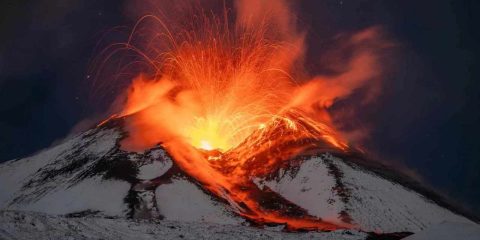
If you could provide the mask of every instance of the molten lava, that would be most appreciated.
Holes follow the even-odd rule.
[[[120,46],[140,56],[142,62],[149,67],[150,71],[144,71],[133,80],[126,94],[125,103],[119,113],[112,117],[126,117],[128,136],[122,143],[122,147],[129,150],[143,150],[160,143],[166,148],[180,168],[216,196],[229,202],[237,213],[256,223],[286,224],[292,229],[313,229],[330,230],[352,226],[342,223],[331,223],[309,215],[295,216],[284,210],[268,210],[257,200],[260,189],[251,181],[256,177],[265,175],[277,170],[281,164],[310,149],[327,148],[345,152],[349,147],[334,127],[327,109],[336,101],[349,95],[355,90],[369,86],[378,74],[378,61],[373,46],[379,46],[379,33],[377,28],[368,29],[349,37],[344,37],[338,47],[349,51],[348,57],[338,56],[343,62],[334,64],[338,74],[308,78],[301,65],[305,49],[305,33],[297,30],[295,18],[286,1],[268,1],[236,1],[235,19],[225,10],[223,17],[203,13],[193,14],[192,20],[171,26],[159,16],[147,15],[139,20],[128,41]]]

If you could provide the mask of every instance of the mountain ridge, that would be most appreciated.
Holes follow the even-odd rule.
[[[24,159],[15,160],[0,165],[0,180],[5,183],[0,194],[0,208],[25,211],[36,211],[69,217],[76,216],[82,217],[91,216],[114,218],[151,219],[240,225],[271,226],[269,222],[257,222],[242,217],[227,199],[213,195],[197,181],[182,170],[161,143],[140,153],[121,150],[120,141],[129,135],[123,129],[124,119],[114,119],[101,126],[91,129],[56,146]],[[340,224],[349,224],[366,232],[395,233],[415,233],[444,220],[464,222],[476,222],[441,199],[431,199],[435,194],[416,186],[418,183],[403,176],[383,165],[369,162],[357,153],[315,148],[315,143],[311,143],[298,154],[290,155],[270,172],[248,172],[251,182],[245,190],[257,191],[253,195],[264,211],[277,211],[287,217],[321,219]],[[267,150],[266,155],[252,154],[254,161],[246,159],[244,169],[257,168],[263,159],[274,155]],[[282,227],[288,231],[294,230],[287,225]],[[225,159],[213,161],[218,164]],[[223,156],[232,156],[228,152]],[[427,196],[418,191],[425,191]]]

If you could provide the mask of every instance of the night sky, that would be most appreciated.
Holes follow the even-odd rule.
[[[339,33],[360,30],[373,25],[380,25],[397,44],[399,49],[384,83],[383,93],[375,106],[362,112],[356,121],[368,121],[373,128],[366,146],[380,158],[397,166],[405,166],[423,179],[424,183],[480,214],[480,113],[479,34],[477,25],[480,2],[455,0],[394,1],[378,0],[303,0],[297,6],[301,23],[305,25],[309,33],[308,44],[310,48],[309,58],[321,52],[324,40]],[[126,16],[125,4],[119,0],[58,0],[10,1],[0,2],[0,162],[30,155],[61,140],[73,132],[86,126],[82,120],[95,118],[107,109],[110,103],[106,101],[92,101],[90,97],[91,88],[88,77],[89,63],[98,53],[97,45],[105,33],[117,26],[131,27],[134,21]]]

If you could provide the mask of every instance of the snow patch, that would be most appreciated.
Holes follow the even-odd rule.
[[[332,189],[335,187],[335,181],[333,177],[329,175],[327,167],[321,158],[315,157],[304,162],[298,171],[294,176],[283,170],[280,173],[280,177],[279,182],[275,179],[268,181],[262,181],[259,179],[255,179],[255,183],[261,188],[265,185],[288,200],[308,211],[308,213],[314,216],[320,217],[325,220],[333,222],[342,222],[338,217],[338,213],[342,210],[343,205],[339,197],[335,195]]]
[[[153,161],[152,163],[144,165],[140,167],[139,168],[139,172],[137,176],[137,178],[144,180],[147,180],[155,178],[161,176],[169,170],[172,166],[172,161],[168,160],[170,161]]]
[[[15,204],[9,207],[9,209],[17,209],[42,212],[53,214],[65,214],[89,210],[96,211],[100,211],[104,214],[110,216],[123,216],[125,211],[127,211],[127,206],[124,202],[124,199],[130,188],[130,184],[122,181],[104,180],[98,177],[93,177],[95,178],[86,179],[71,187],[52,192],[39,199],[38,201],[28,204]]]
[[[206,194],[194,184],[184,179],[173,179],[171,184],[164,184],[157,187],[155,194],[157,198],[157,206],[161,214],[168,220],[182,221],[205,222],[224,224],[239,224],[244,221],[241,218],[234,216],[232,212],[228,210],[224,204],[220,202],[214,201],[211,197]]]

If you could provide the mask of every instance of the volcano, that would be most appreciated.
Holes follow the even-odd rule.
[[[224,153],[213,150],[199,150],[220,173],[231,175],[240,168],[247,179],[237,186],[239,191],[247,196],[244,201],[255,201],[255,205],[230,197],[228,191],[222,195],[214,194],[206,185],[183,169],[161,143],[142,152],[131,152],[121,149],[121,142],[128,134],[124,129],[126,118],[116,118],[28,158],[13,160],[0,165],[0,205],[3,210],[14,211],[38,212],[70,219],[110,219],[121,222],[127,219],[166,222],[171,221],[192,224],[213,224],[242,227],[247,226],[288,231],[334,231],[336,239],[346,238],[354,234],[358,239],[388,237],[392,239],[399,239],[443,222],[472,223],[479,220],[453,207],[440,197],[409,178],[379,163],[367,160],[359,153],[340,150],[327,141],[306,138],[294,139],[280,145],[271,144],[270,139],[280,132],[286,137],[288,132],[281,123],[266,127],[271,129],[254,133],[240,145]],[[240,167],[231,164],[231,158],[245,159]],[[323,227],[319,228],[313,223],[321,223]],[[279,158],[283,161],[267,161]],[[256,210],[265,215],[257,215]],[[244,151],[245,146],[251,151]]]
[[[447,221],[472,225],[477,219],[459,210],[412,179],[366,157],[358,150],[354,135],[361,135],[355,126],[347,126],[356,111],[369,106],[381,91],[383,63],[394,44],[385,37],[380,26],[372,26],[359,31],[332,36],[330,48],[324,51],[319,71],[308,70],[306,32],[302,29],[288,1],[262,1],[238,0],[229,8],[224,0],[219,13],[199,6],[192,7],[161,4],[159,13],[143,12],[124,42],[109,44],[92,63],[92,96],[112,94],[108,100],[112,107],[103,114],[110,117],[91,129],[56,146],[24,159],[10,161],[0,166],[0,207],[7,211],[2,211],[0,236],[39,239],[37,232],[51,232],[45,236],[116,239],[153,238],[147,234],[165,234],[166,238],[206,238],[246,238],[393,239],[399,239]],[[343,102],[345,106],[339,114],[334,108]],[[167,229],[182,229],[176,237]]]

